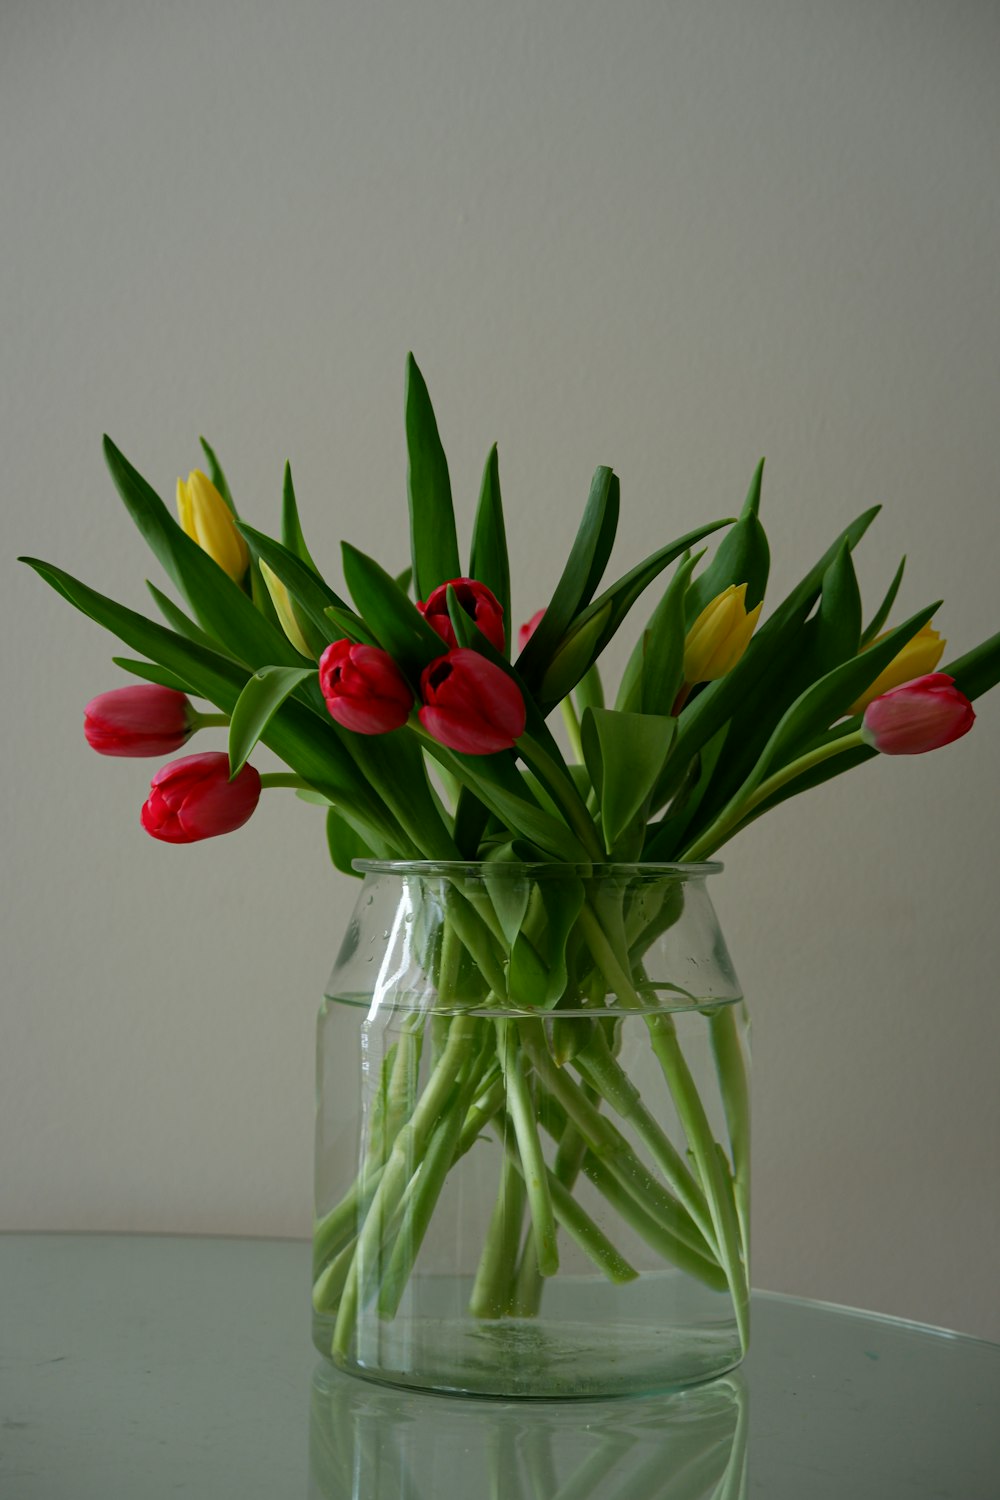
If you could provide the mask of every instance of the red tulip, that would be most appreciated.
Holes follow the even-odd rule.
[[[499,653],[505,651],[505,636],[502,607],[489,588],[474,579],[458,578],[441,585],[432,592],[426,602],[418,602],[417,608],[449,647],[457,648],[457,641],[447,606],[447,591],[449,587],[453,589],[459,604]]]
[[[872,701],[865,710],[861,732],[865,742],[886,755],[919,754],[941,747],[959,738],[971,729],[976,716],[969,699],[954,686],[954,678],[944,673],[930,673],[893,688]]]
[[[234,831],[248,820],[257,806],[261,789],[260,775],[251,765],[245,765],[233,781],[229,780],[229,757],[223,752],[206,752],[185,757],[161,767],[153,779],[149,796],[141,811],[141,825],[155,838],[172,843],[189,843]]]
[[[397,729],[406,722],[414,701],[413,695],[399,668],[386,651],[376,647],[352,643],[345,639],[332,643],[324,650],[319,662],[319,683],[329,714],[346,729],[363,734],[381,734]]]
[[[518,636],[518,645],[519,653],[523,651],[538,627],[545,612],[545,608],[541,608],[532,615],[530,619],[519,627]]]
[[[526,718],[524,701],[517,685],[502,669],[471,649],[458,648],[435,660],[422,673],[420,686],[424,705],[419,712],[419,720],[432,737],[449,748],[467,754],[490,754],[511,748],[524,731]]]
[[[196,716],[184,693],[154,684],[144,684],[125,687],[98,695],[87,704],[85,709],[84,732],[88,743],[100,754],[123,757],[138,757],[172,753],[183,745],[196,727]]]

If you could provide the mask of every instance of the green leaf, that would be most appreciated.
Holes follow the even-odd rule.
[[[471,546],[469,576],[488,586],[497,599],[503,612],[506,646],[509,653],[511,647],[510,594],[510,574],[506,536],[499,481],[497,447],[494,443],[485,465]]]
[[[616,842],[643,807],[653,790],[670,750],[676,730],[676,720],[668,716],[589,708],[582,717],[581,732],[586,764],[599,799],[605,848],[610,853]]]
[[[188,682],[167,669],[156,664],[116,656],[111,658],[114,664],[132,675],[164,687],[187,694],[195,693],[193,686]]]
[[[543,709],[557,702],[569,692],[594,660],[598,658],[614,635],[638,597],[663,569],[702,538],[730,522],[726,518],[703,526],[660,549],[629,571],[579,615],[561,641],[544,674],[539,695]]]
[[[605,704],[605,697],[599,665],[595,662],[590,667],[577,685],[574,691],[577,708],[580,715],[589,707],[603,708]]]
[[[407,567],[395,576],[395,582],[403,594],[408,596],[411,587],[413,574],[412,567]]]
[[[350,613],[346,604],[311,567],[285,545],[243,523],[239,523],[239,529],[254,556],[267,564],[285,587],[298,607],[325,644],[336,638],[331,632],[327,610],[332,607]]]
[[[681,685],[686,630],[685,599],[693,570],[704,552],[684,556],[630,657],[623,676],[616,707],[625,710],[670,714]]]
[[[153,490],[124,457],[107,436],[103,443],[109,470],[130,515],[203,629],[252,668],[273,663],[295,665],[302,661],[283,634],[260,614],[244,591],[182,530]]]
[[[449,614],[459,646],[476,650],[513,681],[521,694],[526,709],[526,728],[518,743],[518,753],[530,763],[562,815],[586,848],[588,842],[594,854],[599,851],[600,842],[584,800],[580,795],[559,747],[516,668],[509,664],[461,607],[454,589],[449,587],[446,594]]]
[[[710,785],[717,765],[731,729],[731,721],[717,733],[689,764],[686,782],[681,785],[666,816],[657,824],[648,829],[642,856],[647,861],[671,861],[676,859],[681,848],[690,841],[688,832]]]
[[[885,596],[875,615],[861,636],[861,644],[866,645],[878,635],[888,617],[899,590],[905,570],[906,556],[904,555]]]
[[[937,669],[951,675],[960,691],[973,700],[995,686],[1000,680],[1000,632],[947,665]]]
[[[823,578],[818,611],[814,621],[809,622],[811,627],[808,651],[810,672],[820,677],[857,654],[860,646],[861,620],[861,597],[849,546],[844,542]]]
[[[739,809],[766,778],[794,760],[818,743],[834,720],[844,715],[848,707],[878,677],[904,646],[932,616],[939,602],[919,612],[887,635],[882,641],[835,668],[801,694],[786,712],[774,730],[752,770],[720,815],[723,821]],[[721,820],[712,816],[712,827]]]
[[[213,449],[203,436],[199,440],[207,461],[210,479],[231,511],[235,515],[236,509],[231,491],[225,474],[219,462]]]
[[[440,808],[430,785],[418,737],[407,726],[393,732],[377,735],[361,735],[342,729],[342,740],[366,781],[407,834],[421,857],[440,860],[459,859],[459,852],[444,822]],[[347,816],[350,809],[340,800],[341,811]]]
[[[424,744],[426,752],[441,763],[488,808],[514,836],[524,838],[554,859],[567,863],[590,863],[586,849],[563,822],[541,809],[524,794],[524,784],[515,769],[508,753],[480,757],[458,754],[426,737]],[[516,778],[514,784],[520,790],[512,790],[511,778]]]
[[[524,868],[524,861],[516,855],[513,841],[507,841],[491,850],[483,866],[483,877],[507,945],[512,946],[517,938],[528,904],[531,892],[531,885]]]
[[[207,649],[224,655],[233,660],[237,660],[229,650],[204,631],[173,601],[147,579],[146,585],[159,610],[172,630]]]
[[[234,778],[239,772],[274,715],[288,696],[303,682],[314,675],[315,669],[274,666],[261,669],[248,679],[232,712],[229,735],[230,778]]]
[[[763,456],[759,461],[751,481],[749,489],[740,514],[740,521],[751,515],[756,516],[759,512],[763,473],[765,461]]]
[[[60,594],[83,613],[115,634],[125,643],[193,685],[199,696],[207,698],[225,712],[230,712],[248,676],[248,670],[228,658],[194,643],[92,589],[61,569],[38,559],[26,557],[20,559],[31,567]]]
[[[757,468],[739,519],[722,541],[711,564],[692,585],[686,600],[686,624],[688,628],[711,601],[732,585],[747,584],[745,603],[747,609],[753,609],[764,597],[770,566],[770,553],[766,534],[758,518],[763,463],[763,458]]]
[[[620,505],[620,484],[612,470],[602,466],[595,471],[586,507],[568,559],[553,595],[538,625],[518,659],[518,671],[532,689],[541,679],[555,650],[573,619],[590,601],[604,573],[615,539]]]
[[[874,506],[845,529],[795,588],[755,634],[742,658],[726,675],[706,685],[693,697],[680,716],[676,742],[667,771],[654,795],[654,806],[660,806],[672,796],[693,757],[736,713],[748,724],[777,722],[771,715],[771,701],[799,652],[802,628],[820,593],[823,578],[845,541],[853,550],[879,511]]]
[[[352,610],[328,606],[323,613],[334,628],[330,639],[346,638],[356,643],[378,645],[375,635]]]
[[[585,884],[577,876],[562,872],[557,880],[539,879],[534,885],[533,904],[537,900],[544,913],[544,927],[530,936],[523,926],[511,949],[509,971],[509,993],[513,1004],[527,1002],[546,1008],[555,1005],[563,995],[568,981],[567,944],[585,900]]]
[[[409,499],[413,572],[418,597],[425,600],[440,583],[461,576],[456,530],[448,467],[426,385],[411,353],[407,359],[405,389],[405,423],[408,458],[407,486]]]
[[[393,578],[376,561],[345,542],[342,546],[344,576],[357,609],[364,622],[374,634],[378,643],[412,679],[416,679],[425,666],[443,654],[447,649],[442,639],[426,622],[416,607],[400,589]]]
[[[366,841],[350,824],[336,807],[330,807],[327,812],[326,825],[328,847],[333,864],[339,871],[362,880],[365,875],[353,868],[353,859],[371,859],[375,856]]]
[[[836,719],[846,714],[848,708],[876,679],[908,642],[932,616],[940,605],[938,601],[919,612],[885,636],[883,640],[836,667],[808,688],[788,710],[775,730],[751,778],[754,787],[769,774],[804,752],[805,748]]]
[[[290,464],[286,461],[283,482],[281,540],[285,548],[301,561],[318,578],[322,577],[307,547],[300,522]],[[272,562],[267,564],[273,568]]]

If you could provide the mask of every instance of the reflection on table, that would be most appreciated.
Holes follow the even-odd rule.
[[[689,1390],[625,1401],[515,1402],[417,1394],[363,1381],[321,1364],[313,1375],[310,1429],[310,1500],[442,1500],[446,1497],[488,1497],[492,1500],[736,1500],[745,1493],[748,1403],[746,1381],[738,1372]]]

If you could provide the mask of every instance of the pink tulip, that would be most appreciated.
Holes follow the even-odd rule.
[[[505,636],[502,606],[487,586],[473,579],[457,578],[441,585],[432,592],[426,602],[418,602],[417,608],[436,632],[449,647],[457,648],[457,640],[448,610],[447,591],[449,587],[453,589],[458,603],[499,653],[505,651]]]
[[[196,727],[195,713],[184,693],[154,684],[126,686],[98,695],[85,706],[84,735],[92,748],[104,755],[124,757],[140,757],[172,753],[183,745]]]
[[[440,743],[458,752],[475,755],[490,754],[511,748],[524,731],[526,718],[524,701],[517,685],[502,669],[471,649],[458,648],[435,660],[422,673],[420,686],[424,705],[419,711],[419,719],[429,734]]]
[[[352,643],[345,639],[333,643],[324,650],[319,662],[319,683],[329,714],[342,726],[356,733],[371,735],[389,732],[405,724],[414,701],[412,693],[400,670],[388,653],[377,647]]]
[[[943,746],[959,738],[971,729],[976,716],[969,699],[954,686],[954,678],[944,673],[930,673],[893,688],[872,701],[865,710],[861,732],[865,742],[886,755],[920,754]]]
[[[153,779],[149,796],[141,811],[141,825],[155,838],[171,843],[189,843],[231,832],[243,825],[254,812],[260,796],[261,784],[259,773],[247,763],[233,781],[229,780],[229,757],[223,752],[207,752],[186,757],[163,766]]]
[[[518,651],[522,653],[538,627],[545,612],[545,608],[541,608],[534,613],[530,619],[519,627],[518,634]]]

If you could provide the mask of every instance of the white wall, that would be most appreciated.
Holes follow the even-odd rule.
[[[943,595],[938,622],[956,654],[998,628],[998,10],[990,4],[731,0],[598,4],[593,0],[312,3],[9,0],[0,13],[0,158],[4,525],[5,971],[0,1087],[0,1210],[3,1226],[305,1235],[309,1227],[313,1012],[356,887],[328,872],[317,815],[276,793],[234,838],[171,849],[141,835],[136,821],[152,766],[91,755],[79,734],[83,702],[126,679],[109,663],[115,645],[11,561],[18,551],[44,556],[141,609],[154,564],[119,506],[99,454],[105,429],[168,498],[205,432],[221,452],[246,515],[273,529],[283,461],[290,456],[312,546],[334,573],[341,535],[401,567],[406,551],[401,393],[404,352],[414,349],[431,385],[467,529],[485,450],[498,438],[522,619],[547,597],[597,462],[621,473],[625,516],[615,560],[626,566],[664,538],[739,505],[758,455],[768,455],[764,510],[775,552],[774,597],[795,582],[841,526],[873,501],[886,507],[857,560],[872,600],[907,551],[906,611]],[[717,900],[756,1019],[756,1283],[1000,1336],[996,921],[1000,694],[982,702],[975,732],[936,756],[877,763],[769,816],[731,848]]]

